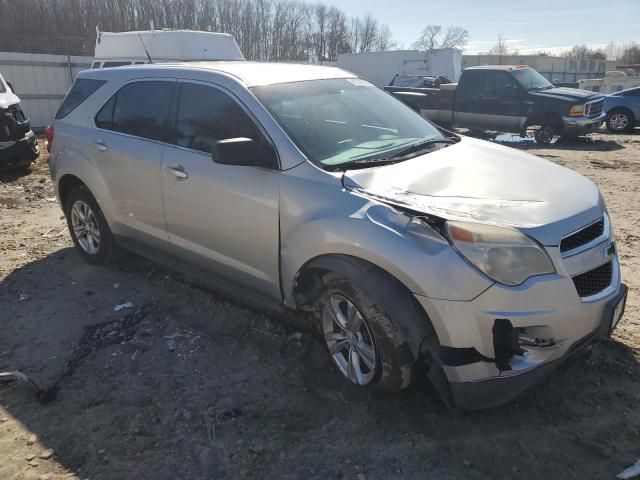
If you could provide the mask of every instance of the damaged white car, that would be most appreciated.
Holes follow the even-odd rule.
[[[464,409],[485,408],[506,402],[537,382],[578,349],[611,332],[623,314],[627,289],[622,283],[611,222],[596,184],[575,172],[524,152],[442,131],[385,92],[339,68],[238,61],[161,64],[82,72],[48,130],[52,179],[79,254],[97,265],[113,260],[120,248],[130,249],[257,300],[283,308],[314,310],[332,361],[345,379],[359,386],[397,390],[405,388],[421,372],[428,376],[448,406]]]
[[[35,135],[31,129],[29,120],[21,109],[19,97],[15,94],[11,85],[0,75],[0,171],[17,168],[29,165],[38,157],[39,151]]]

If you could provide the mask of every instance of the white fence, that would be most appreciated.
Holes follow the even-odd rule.
[[[93,57],[0,52],[0,71],[5,79],[11,83],[20,99],[22,108],[31,119],[32,127],[36,129],[41,129],[47,126],[50,122],[78,72],[90,68]]]

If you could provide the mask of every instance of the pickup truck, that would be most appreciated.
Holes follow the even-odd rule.
[[[524,136],[528,129],[534,129],[536,143],[548,143],[556,136],[578,136],[599,128],[605,118],[603,108],[604,96],[589,91],[570,88],[556,88],[535,70],[527,66],[511,66],[501,65],[471,67],[464,70],[458,83],[442,84],[437,88],[412,88],[389,85],[384,89],[427,118],[443,126],[506,132],[517,132]]]

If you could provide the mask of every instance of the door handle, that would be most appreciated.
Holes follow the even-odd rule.
[[[96,149],[102,152],[107,151],[108,148],[104,141],[100,140],[97,140],[93,142]]]
[[[166,167],[165,170],[169,173],[173,175],[178,179],[187,179],[189,176],[187,172],[185,171],[183,166],[179,165],[173,165],[175,166]]]

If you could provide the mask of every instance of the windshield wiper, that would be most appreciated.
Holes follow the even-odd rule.
[[[417,156],[423,151],[434,145],[441,144],[446,144],[448,145],[457,143],[456,140],[448,138],[442,138],[438,139],[432,139],[419,142],[412,145],[389,157],[371,157],[353,160],[335,165],[335,170],[343,170],[361,168],[367,168],[373,166],[382,166],[401,162]]]
[[[440,138],[438,139],[431,139],[423,141],[418,142],[411,145],[406,148],[401,150],[389,158],[396,159],[404,159],[409,154],[421,151],[426,149],[431,146],[439,144],[454,144],[458,142],[454,139],[448,138]]]
[[[351,169],[366,168],[374,166],[380,166],[398,163],[400,160],[384,157],[379,158],[377,157],[373,157],[369,158],[365,158],[361,159],[353,160],[330,166],[332,170],[346,170]]]

